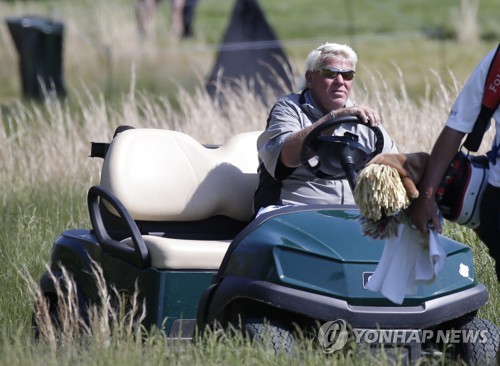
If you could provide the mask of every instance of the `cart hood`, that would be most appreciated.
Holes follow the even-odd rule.
[[[343,297],[360,298],[367,297],[366,282],[376,268],[383,252],[385,241],[372,239],[363,235],[359,221],[359,210],[355,208],[349,209],[317,209],[289,211],[267,217],[252,224],[232,243],[222,265],[218,276],[242,276],[308,290]],[[455,291],[459,288],[469,287],[476,283],[470,247],[439,235],[439,241],[446,255],[445,267],[438,279],[417,294],[417,296],[437,296],[441,293]],[[464,266],[468,267],[468,276],[464,278],[458,270]]]
[[[383,249],[384,241],[363,236],[359,222],[359,209],[309,210],[302,210],[277,214],[261,222],[242,238],[238,246],[241,251],[246,245],[251,245],[253,249],[262,246],[277,249],[318,256],[328,259],[341,262],[364,262],[375,263],[380,259]]]

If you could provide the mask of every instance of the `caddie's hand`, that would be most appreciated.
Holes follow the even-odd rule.
[[[365,105],[358,105],[353,107],[341,108],[337,110],[333,111],[336,118],[337,117],[350,115],[354,115],[360,118],[363,123],[371,125],[373,127],[380,125],[381,121],[380,116],[377,111]]]
[[[422,233],[428,233],[428,227],[431,223],[436,232],[441,233],[442,231],[441,221],[438,215],[438,207],[435,199],[433,194],[426,194],[424,193],[410,205],[410,215],[412,224]]]
[[[414,200],[419,196],[419,192],[416,186],[419,182],[425,169],[429,156],[427,153],[421,152],[416,153],[411,153],[407,154],[397,153],[390,153],[380,154],[374,157],[368,164],[383,164],[393,168],[397,171],[409,199]]]

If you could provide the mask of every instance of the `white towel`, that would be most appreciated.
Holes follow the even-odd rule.
[[[374,273],[370,278],[366,286],[368,290],[379,292],[393,302],[400,305],[403,302],[405,295],[411,295],[416,293],[418,285],[422,283],[431,283],[442,269],[446,255],[439,241],[438,235],[433,229],[429,229],[429,235],[424,235],[417,230],[406,224],[400,224],[398,228],[398,235],[386,240],[381,259]]]

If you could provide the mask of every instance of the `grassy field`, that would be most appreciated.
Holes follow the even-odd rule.
[[[259,2],[280,40],[297,74],[301,74],[305,56],[313,48],[326,41],[350,43],[360,55],[359,80],[365,80],[373,76],[380,77],[390,86],[397,86],[402,73],[410,96],[421,96],[439,84],[431,70],[436,71],[448,84],[450,70],[461,83],[475,64],[487,50],[493,46],[500,36],[500,27],[497,21],[495,0],[446,0],[437,2],[430,0],[420,1],[416,4],[394,0],[376,1],[364,0],[350,1],[316,0],[310,3],[297,0],[282,2],[268,0]],[[168,1],[163,1],[158,9],[155,35],[145,40],[138,35],[132,0],[99,1],[95,0],[71,1],[46,0],[42,1],[0,1],[0,13],[6,18],[15,18],[27,15],[38,15],[64,22],[63,77],[73,101],[75,93],[87,89],[103,93],[107,99],[117,99],[133,85],[138,89],[173,98],[179,85],[191,91],[208,76],[214,64],[218,43],[223,39],[235,1],[222,0],[200,0],[194,24],[195,38],[179,41],[171,36]],[[0,103],[6,103],[21,95],[17,55],[5,22],[0,28]]]
[[[178,41],[168,35],[168,2],[163,0],[158,17],[156,37],[142,41],[137,35],[131,1],[121,0],[99,1],[79,1],[0,1],[0,14],[6,17],[30,14],[52,15],[65,21],[64,77],[68,88],[69,99],[33,103],[21,99],[16,54],[6,27],[0,27],[0,213],[3,222],[0,228],[0,365],[100,365],[211,364],[386,364],[386,359],[357,354],[355,348],[347,354],[325,355],[313,343],[303,342],[293,363],[284,357],[273,358],[266,350],[256,349],[241,339],[214,335],[205,344],[182,347],[170,344],[157,332],[151,331],[145,342],[138,341],[134,332],[108,334],[106,329],[97,330],[89,337],[59,345],[33,342],[30,331],[32,303],[31,280],[37,281],[45,269],[54,239],[65,229],[90,226],[85,199],[88,188],[99,181],[100,160],[88,158],[91,141],[109,141],[115,128],[120,124],[173,129],[188,133],[203,143],[221,143],[233,133],[263,129],[272,100],[262,103],[249,93],[228,93],[228,107],[225,112],[218,110],[204,91],[203,81],[211,67],[231,12],[231,3],[224,0],[202,0],[197,13],[194,39]],[[482,41],[460,41],[455,19],[466,25],[469,18],[451,14],[460,11],[460,1],[422,1],[413,3],[397,1],[313,1],[308,3],[298,0],[282,2],[267,0],[261,4],[293,63],[298,78],[302,72],[303,59],[309,50],[326,40],[352,43],[361,57],[354,98],[380,110],[385,125],[403,152],[429,151],[441,128],[456,94],[475,65],[500,37],[496,0],[480,1],[474,23]],[[500,325],[500,286],[495,279],[491,259],[472,231],[447,223],[446,234],[473,247],[478,278],[490,291],[490,301],[480,312],[480,316]],[[440,34],[445,38],[428,38],[429,33]],[[483,147],[492,140],[490,132]]]

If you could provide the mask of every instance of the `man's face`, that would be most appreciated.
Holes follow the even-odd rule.
[[[305,76],[306,78],[306,85],[311,91],[314,102],[322,111],[325,114],[333,110],[343,107],[345,104],[351,91],[353,80],[347,80],[340,74],[333,78],[325,77],[320,72],[316,72],[307,71]],[[324,61],[322,67],[331,67],[344,70],[348,69],[352,71],[352,63],[343,57],[332,57],[334,58],[329,58]]]

